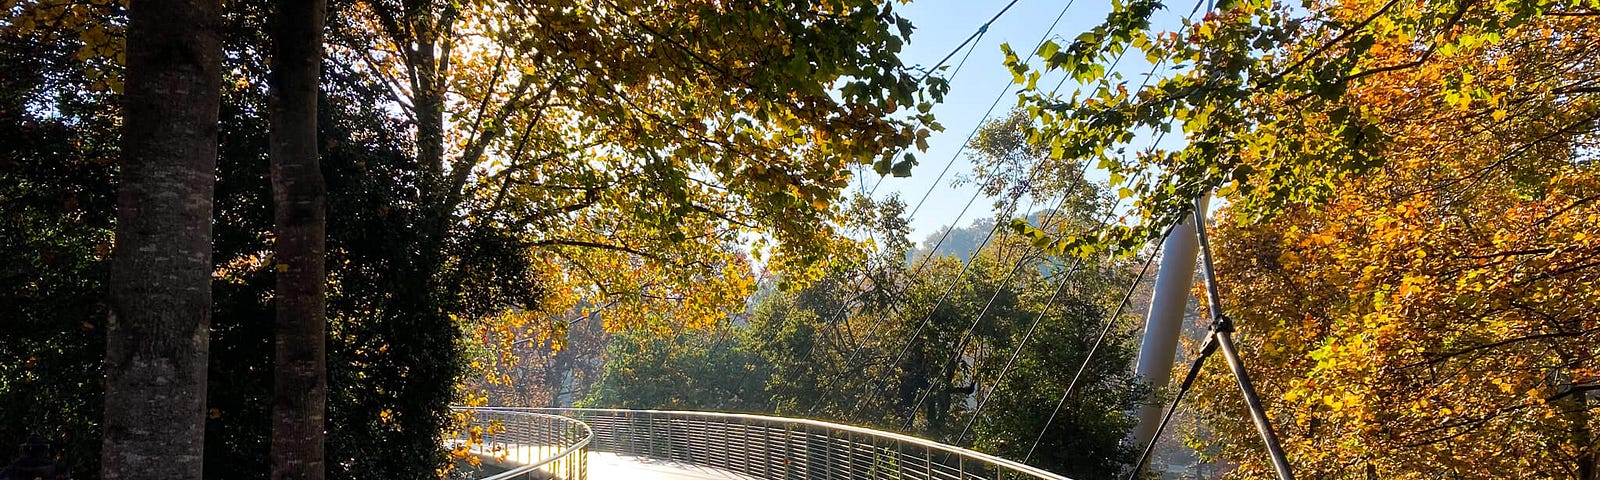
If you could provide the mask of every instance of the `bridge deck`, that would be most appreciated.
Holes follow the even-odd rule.
[[[752,478],[717,469],[659,460],[629,456],[620,456],[616,454],[603,452],[590,452],[588,456],[589,460],[589,475],[590,479],[647,480],[753,480]]]
[[[999,457],[905,435],[815,420],[732,413],[599,409],[541,409],[502,407],[459,408],[471,414],[475,422],[489,426],[471,453],[507,466],[540,465],[538,470],[561,476],[599,480],[754,480],[746,474],[773,478],[795,475],[836,478],[877,478],[889,473],[904,478],[939,480],[1012,478],[1034,480],[1069,480],[1062,476]]]
[[[589,451],[587,455],[589,479],[604,480],[616,479],[623,480],[759,480],[754,478],[719,469],[677,462],[642,457],[619,455],[614,453]],[[515,466],[526,464],[522,460],[543,458],[560,447],[550,445],[536,446],[501,444],[501,449],[491,453],[480,447],[471,449],[484,462],[481,467],[462,467],[462,478],[472,478],[476,475],[499,473]],[[497,454],[505,456],[497,459]]]

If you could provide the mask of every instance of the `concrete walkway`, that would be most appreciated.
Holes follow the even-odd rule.
[[[594,480],[753,480],[753,478],[718,469],[701,467],[674,462],[613,454],[604,452],[590,452],[588,456],[589,466],[589,479]]]
[[[719,469],[703,467],[676,462],[590,451],[588,455],[589,480],[759,480],[754,478]],[[490,474],[553,455],[560,451],[556,446],[534,446],[510,444],[497,444],[495,448],[485,446],[475,447],[470,450],[485,462],[486,469],[463,469],[463,475]]]

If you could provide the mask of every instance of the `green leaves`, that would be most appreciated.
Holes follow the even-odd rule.
[[[1021,84],[1026,81],[1026,74],[1029,68],[1027,64],[1020,59],[1008,43],[1002,43],[1001,47],[1004,57],[1004,64],[1012,74],[1014,83]]]
[[[1046,59],[1047,61],[1053,58],[1055,54],[1059,51],[1060,47],[1058,44],[1053,41],[1046,41],[1038,48],[1036,55],[1040,58]]]
[[[912,173],[912,169],[917,163],[914,154],[907,152],[900,161],[894,163],[892,170],[892,174],[896,177],[909,177]]]

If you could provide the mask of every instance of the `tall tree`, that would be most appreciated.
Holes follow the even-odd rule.
[[[754,237],[778,241],[768,267],[796,271],[814,267],[848,246],[833,236],[837,194],[849,183],[848,164],[878,162],[882,172],[910,167],[909,158],[891,165],[893,154],[937,129],[926,111],[944,88],[934,79],[926,89],[896,55],[911,25],[893,14],[890,2],[867,0],[822,3],[586,2],[375,0],[362,2],[343,22],[359,34],[350,42],[330,42],[330,61],[351,63],[393,97],[386,108],[405,116],[415,142],[414,196],[386,206],[387,216],[406,218],[410,258],[382,268],[406,268],[392,302],[378,303],[362,327],[398,331],[373,360],[406,369],[407,377],[374,393],[370,381],[355,383],[352,392],[408,399],[390,415],[370,410],[351,423],[380,425],[392,418],[401,425],[378,435],[440,429],[448,422],[449,384],[463,372],[452,339],[459,331],[458,320],[527,318],[501,314],[504,310],[566,312],[580,301],[610,306],[602,317],[610,329],[666,320],[710,324],[740,310],[750,289],[748,263],[728,256],[719,247]],[[458,275],[485,266],[433,254],[467,246],[462,234],[479,227],[504,232],[544,266],[552,287],[538,306],[487,305],[460,296]],[[407,451],[438,451],[438,443],[409,438]],[[495,338],[513,340],[526,335],[496,333]]]
[[[1537,19],[1505,33],[1505,40],[1439,51],[1417,67],[1371,75],[1345,92],[1342,102],[1369,115],[1389,139],[1377,152],[1385,164],[1355,180],[1335,181],[1328,199],[1252,225],[1242,216],[1225,217],[1217,232],[1218,272],[1241,331],[1240,344],[1299,474],[1316,477],[1364,475],[1368,478],[1563,478],[1593,480],[1600,476],[1600,396],[1600,298],[1592,286],[1600,281],[1600,246],[1593,233],[1600,228],[1600,171],[1593,159],[1600,137],[1600,89],[1592,67],[1600,58],[1600,25],[1591,19],[1558,17]],[[1229,420],[1243,414],[1230,377],[1211,369],[1198,385],[1199,393],[1227,400],[1203,403],[1226,459],[1241,466],[1240,477],[1266,469],[1249,425]],[[1373,46],[1375,60],[1404,61],[1410,41],[1388,37]],[[1305,115],[1306,131],[1317,131],[1321,115]],[[1357,11],[1375,11],[1377,4],[1340,2]]]
[[[276,316],[271,477],[276,480],[324,478],[324,438],[327,390],[326,359],[326,187],[320,167],[318,144],[318,94],[322,60],[322,34],[326,5],[325,0],[278,0],[273,24],[271,70],[269,76],[270,156],[275,220],[274,260],[277,278],[275,296]]]
[[[848,183],[847,163],[875,161],[887,172],[889,155],[932,131],[916,73],[895,58],[911,27],[882,0],[788,4],[676,2],[469,2],[381,1],[329,2],[328,35],[339,48],[326,57],[319,119],[329,203],[328,242],[329,476],[429,477],[443,460],[437,440],[460,370],[459,322],[514,317],[505,312],[565,312],[582,303],[610,306],[603,318],[610,327],[661,320],[710,324],[741,310],[750,286],[749,264],[719,249],[753,237],[779,241],[768,267],[800,270],[851,247],[832,239],[836,193]],[[266,475],[270,419],[273,294],[272,221],[267,155],[269,1],[232,2],[226,14],[220,174],[213,210],[213,355],[206,424],[207,475],[220,479]],[[34,31],[84,68],[63,70],[5,114],[67,115],[61,97],[121,94],[122,3],[23,0],[0,13],[0,30]],[[80,124],[67,122],[80,138],[40,146],[99,165],[96,150],[116,138]],[[62,358],[41,354],[39,362],[4,367],[24,379]],[[54,269],[83,290],[93,270]],[[73,224],[77,214],[62,201],[61,213],[41,220]],[[93,264],[96,244],[87,241],[72,259]],[[84,108],[112,123],[122,123],[118,109]],[[51,345],[29,343],[21,352],[49,352]],[[37,257],[47,263],[64,258],[52,249]],[[93,338],[105,330],[91,324],[82,337]],[[34,303],[28,286],[15,298]],[[934,76],[926,90],[943,90]],[[80,207],[96,205],[80,194]]]
[[[123,120],[122,156],[114,250],[111,263],[106,365],[105,426],[102,456],[103,479],[200,479],[202,468],[212,272],[211,224],[221,83],[220,3],[215,0],[134,0],[129,6]]]

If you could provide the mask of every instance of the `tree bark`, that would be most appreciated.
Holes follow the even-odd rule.
[[[129,7],[122,147],[107,333],[105,409],[101,475],[106,480],[143,479],[201,479],[202,469],[212,270],[211,227],[221,81],[221,38],[218,0],[133,0]]]
[[[271,440],[271,478],[275,480],[319,480],[325,477],[324,438],[327,394],[326,353],[326,299],[325,295],[326,187],[320,168],[317,131],[318,97],[322,59],[322,42],[326,0],[279,0],[273,21],[271,68],[269,83],[270,158],[275,220],[276,316],[273,421]]]
[[[1600,480],[1600,441],[1597,440],[1591,427],[1592,417],[1590,401],[1585,391],[1571,395],[1570,400],[1562,400],[1570,425],[1570,440],[1577,454],[1575,459],[1577,480]]]

